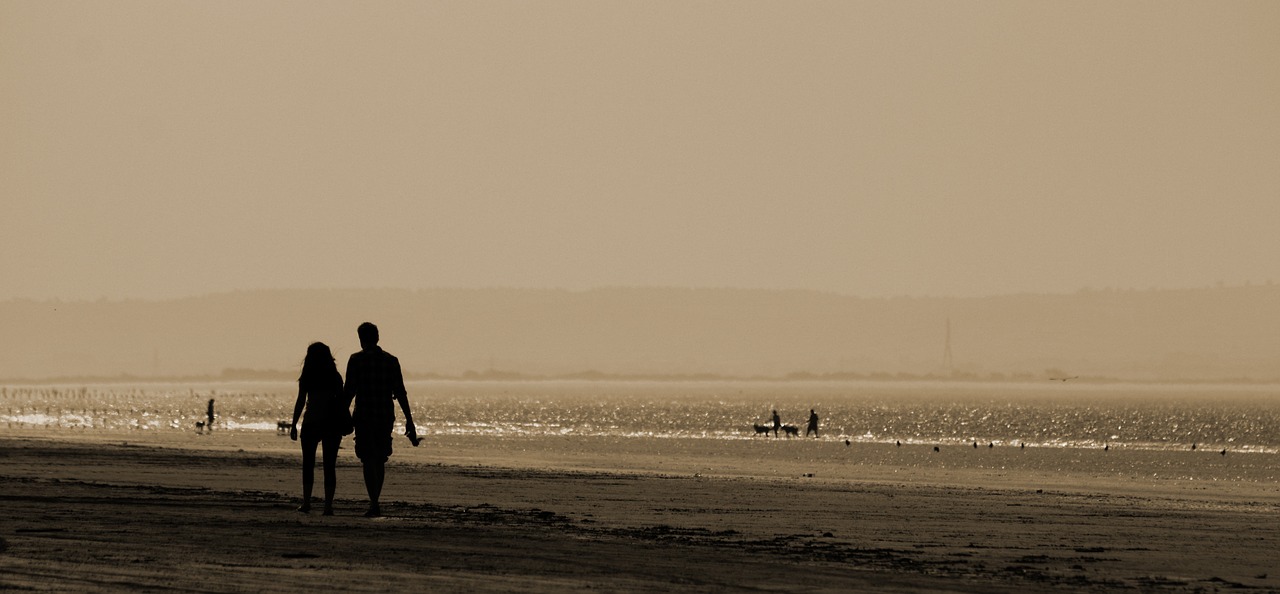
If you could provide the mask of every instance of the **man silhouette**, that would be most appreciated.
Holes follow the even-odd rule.
[[[375,324],[364,322],[357,328],[362,350],[351,355],[348,363],[344,390],[349,404],[353,399],[356,407],[353,412],[355,452],[362,464],[364,480],[370,501],[365,517],[380,517],[379,499],[385,476],[385,465],[392,452],[392,432],[395,418],[393,400],[398,402],[405,418],[406,434],[415,447],[420,443],[412,417],[400,365],[397,358],[378,347],[379,333]]]
[[[814,409],[811,409],[805,436],[807,437],[811,431],[816,439],[818,436],[818,428],[819,418]]]

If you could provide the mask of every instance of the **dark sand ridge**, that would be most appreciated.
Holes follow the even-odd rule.
[[[435,448],[398,453],[389,474],[384,520],[360,519],[363,493],[354,461],[345,450],[340,462],[337,518],[296,514],[297,455],[284,451],[288,443],[240,452],[234,439],[177,448],[166,438],[131,446],[92,437],[69,440],[27,436],[0,439],[0,496],[7,521],[1,530],[0,587],[64,590],[296,590],[325,586],[342,590],[453,589],[468,591],[669,590],[890,591],[1038,591],[1135,589],[1141,591],[1280,591],[1280,502],[1274,482],[1232,483],[1225,490],[1180,482],[1116,481],[1100,475],[1074,474],[1047,488],[1018,487],[1045,477],[1033,470],[942,469],[931,479],[927,453],[918,466],[858,466],[868,481],[790,475],[745,477],[740,468],[755,461],[722,463],[717,477],[695,476],[684,467],[656,474],[642,452],[612,451],[624,473],[565,468],[601,464],[588,456],[548,462],[548,444],[519,451],[438,441]],[[705,464],[706,456],[685,456],[683,464]],[[1269,453],[1247,463],[1274,465]],[[490,451],[495,465],[476,464]],[[1180,461],[1184,452],[1161,452]]]

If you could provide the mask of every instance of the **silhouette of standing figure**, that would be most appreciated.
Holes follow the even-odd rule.
[[[354,400],[355,453],[362,463],[364,480],[370,501],[365,517],[380,517],[379,499],[385,477],[385,465],[392,453],[392,431],[395,419],[394,402],[398,402],[405,418],[406,435],[415,447],[420,443],[411,413],[399,360],[378,346],[379,334],[375,324],[365,322],[357,328],[362,350],[350,356],[347,368],[345,391],[347,402]]]
[[[808,425],[806,431],[806,438],[811,431],[816,439],[818,436],[818,424],[819,418],[814,409],[811,409],[809,418],[808,419]]]
[[[207,417],[206,428],[211,432],[213,428],[215,415],[214,412],[214,399],[209,399],[207,406]]]
[[[777,437],[781,427],[781,423],[779,415],[776,409],[772,410],[772,419],[774,436]]]
[[[346,413],[340,408],[346,405],[343,389],[343,383],[330,348],[320,341],[309,345],[298,381],[298,391],[289,438],[297,442],[299,438],[298,420],[302,418],[301,444],[302,448],[302,503],[297,511],[309,513],[311,506],[317,445],[323,444],[324,501],[323,516],[333,516],[333,502],[336,485],[336,461],[344,430],[342,426]]]

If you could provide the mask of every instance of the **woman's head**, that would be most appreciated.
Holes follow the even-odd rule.
[[[308,346],[306,355],[304,359],[303,366],[299,381],[302,381],[310,375],[319,373],[332,371],[336,372],[336,363],[329,347],[325,344],[321,342],[314,342]]]
[[[308,347],[306,357],[307,362],[333,361],[333,357],[330,348],[325,344],[321,342],[313,342]]]

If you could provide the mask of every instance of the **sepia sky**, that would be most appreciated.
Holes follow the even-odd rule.
[[[750,1],[526,2],[79,2],[0,0],[0,298],[168,298],[254,288],[676,286],[815,289],[864,296],[966,296],[1104,288],[1176,288],[1280,279],[1280,2],[754,2]]]

